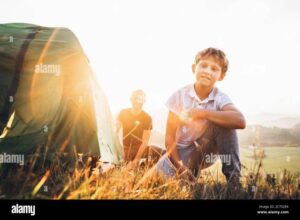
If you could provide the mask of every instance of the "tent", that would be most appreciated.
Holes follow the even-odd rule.
[[[10,24],[0,24],[0,134],[0,154],[24,154],[26,159],[34,155],[51,161],[55,157],[59,155],[66,155],[70,160],[74,160],[79,153],[85,156],[99,156],[104,161],[111,162],[117,164],[121,161],[121,146],[118,141],[117,136],[113,131],[113,121],[107,100],[91,69],[87,58],[83,51],[79,42],[75,35],[68,28],[53,28],[21,23],[12,23]]]

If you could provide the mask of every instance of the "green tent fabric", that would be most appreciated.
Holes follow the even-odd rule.
[[[53,28],[21,23],[14,23],[10,24],[0,24],[0,127],[1,131],[0,144],[0,153],[32,155],[38,152],[42,155],[55,155],[59,153],[71,155],[78,153],[85,155],[99,155],[103,161],[119,164],[121,160],[121,146],[118,141],[117,136],[113,131],[113,121],[107,100],[90,67],[87,59],[76,36],[67,28]]]

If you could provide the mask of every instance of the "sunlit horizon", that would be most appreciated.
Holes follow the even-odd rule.
[[[154,112],[164,108],[165,102],[172,93],[187,84],[194,82],[191,66],[195,55],[198,51],[208,47],[216,47],[222,49],[227,55],[230,63],[227,75],[223,81],[216,84],[220,89],[229,95],[235,104],[246,116],[258,114],[264,112],[288,115],[298,115],[300,111],[300,97],[296,91],[299,84],[300,77],[297,72],[300,58],[297,52],[300,48],[300,16],[299,12],[300,4],[296,1],[234,1],[125,1],[94,1],[90,0],[79,2],[57,1],[16,1],[2,2],[2,10],[1,23],[10,23],[14,22],[31,23],[47,26],[57,26],[66,27],[72,30],[78,38],[107,97],[114,117],[123,108],[130,107],[129,95],[132,91],[139,88],[144,90],[148,96],[144,109],[150,112]]]

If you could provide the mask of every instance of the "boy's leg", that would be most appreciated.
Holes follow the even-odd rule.
[[[168,154],[164,154],[159,160],[155,166],[155,171],[160,174],[163,174],[165,177],[170,178],[176,176],[176,169],[172,163],[167,155]]]
[[[208,125],[205,131],[200,138],[199,138],[191,145],[194,146],[194,150],[190,157],[188,162],[188,166],[195,177],[197,177],[202,169],[206,168],[214,164],[215,160],[211,160],[217,158],[218,152],[217,144],[214,135],[215,130],[212,123],[208,122]]]
[[[239,151],[239,145],[238,140],[237,133],[235,129],[230,129],[215,125],[215,133],[216,137],[215,138],[222,163],[222,171],[226,178],[228,182],[238,182],[240,178],[241,166]]]
[[[146,158],[149,159],[154,163],[156,163],[160,158],[160,157],[166,153],[166,150],[154,145],[149,145],[151,146],[147,146],[146,155],[145,159]]]
[[[217,146],[216,142],[214,138],[214,128],[210,123],[202,136],[190,146],[182,148],[177,148],[178,153],[184,165],[189,168],[192,174],[197,178],[198,173],[201,169],[209,166],[214,163],[207,160],[206,156],[211,154],[217,155]],[[176,170],[169,158],[164,155],[159,161],[157,165],[157,171],[161,171],[167,176],[172,176],[176,175]]]
[[[167,177],[172,177],[176,176],[177,172],[176,168],[175,167],[168,156],[166,155],[168,154],[164,154],[159,160],[156,165],[156,171],[160,173],[162,173]],[[181,148],[177,148],[178,153],[180,158],[185,166],[188,166],[189,161],[191,156],[194,151],[195,147],[193,146],[187,146],[189,147]]]
[[[209,166],[215,162],[216,155],[219,154],[222,164],[222,171],[228,181],[238,181],[240,176],[241,162],[240,164],[239,149],[238,140],[236,132],[234,129],[230,129],[224,128],[213,123],[209,122],[209,124],[206,130],[202,136],[194,142],[195,150],[191,157],[189,162],[189,166],[194,175],[196,176],[200,170]]]

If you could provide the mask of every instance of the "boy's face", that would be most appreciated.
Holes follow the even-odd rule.
[[[222,68],[218,61],[214,58],[214,57],[211,56],[203,58],[196,64],[193,64],[192,68],[193,72],[195,75],[197,83],[199,83],[203,86],[209,87],[213,87],[216,82],[216,81],[221,80],[224,78],[224,74],[222,72]]]

